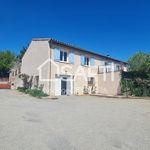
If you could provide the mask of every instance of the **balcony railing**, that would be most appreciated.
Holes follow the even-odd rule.
[[[102,66],[99,66],[98,69],[98,73],[105,73],[114,72],[121,71],[122,70],[121,66],[109,65],[106,66],[106,65]]]

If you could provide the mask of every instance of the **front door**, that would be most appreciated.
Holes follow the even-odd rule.
[[[67,95],[67,78],[65,77],[64,76],[61,80],[61,95]]]

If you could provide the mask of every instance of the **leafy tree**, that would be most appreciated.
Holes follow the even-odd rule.
[[[29,45],[28,43],[28,45],[22,48],[18,57],[20,61],[21,61]]]
[[[148,54],[141,52],[136,53],[133,57],[132,55],[131,59],[130,57],[128,61],[130,71],[139,71],[149,73],[150,71],[150,54]]]
[[[0,54],[0,77],[8,77],[9,75],[9,71],[12,66],[13,66],[16,61],[16,55],[10,51],[1,51]]]
[[[127,72],[122,72],[122,79],[121,81],[122,93],[126,93],[127,95],[144,96],[150,96],[150,54],[147,54],[142,52],[138,52],[129,59],[128,63],[129,67],[129,71]]]

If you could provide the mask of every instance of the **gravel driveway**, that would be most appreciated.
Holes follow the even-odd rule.
[[[150,101],[146,100],[113,99],[85,96],[80,96],[62,97],[56,100],[44,99],[38,99],[10,90],[0,90],[0,150],[150,150]]]

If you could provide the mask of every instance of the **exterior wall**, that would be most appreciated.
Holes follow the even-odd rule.
[[[54,62],[56,65],[51,64],[51,79],[56,79],[55,78],[56,74],[63,75],[69,75],[73,76],[76,74],[77,70],[78,67],[82,68],[84,71],[86,78],[89,77],[94,77],[95,79],[95,83],[94,87],[96,87],[96,93],[99,93],[111,95],[116,95],[120,93],[120,72],[114,72],[114,82],[111,82],[111,73],[106,73],[106,80],[104,83],[103,79],[103,75],[98,73],[98,68],[94,68],[93,66],[82,66],[81,63],[81,55],[84,55],[90,58],[94,57],[95,59],[95,66],[99,66],[102,65],[102,61],[109,61],[109,59],[107,60],[103,59],[100,57],[93,55],[89,53],[80,51],[75,49],[75,50],[69,48],[61,45],[53,44],[51,50],[52,55],[51,56],[54,61],[54,49],[54,48],[58,48],[69,53],[69,52],[73,50],[74,52],[75,57],[75,61],[74,64],[72,64],[65,62],[55,61]],[[73,84],[73,94],[77,94],[80,95],[84,94],[83,91],[84,87],[88,87],[90,92],[92,87],[93,86],[88,86],[88,83],[83,76],[78,76],[80,77],[77,77]],[[51,83],[51,95],[55,95],[55,80],[53,80]],[[89,71],[93,73],[95,74],[92,76],[89,75]],[[121,67],[124,68],[123,64],[120,64]],[[59,74],[57,71],[57,66],[59,69]],[[61,68],[63,68],[64,72],[62,72]],[[114,62],[114,63],[119,64],[119,63]]]
[[[99,81],[98,79],[99,91],[97,91],[101,94],[112,95],[116,95],[120,94],[120,83],[121,77],[120,72],[114,72],[114,81],[111,80],[112,74],[110,73],[106,73],[106,79],[105,81],[104,77],[105,79],[104,74],[99,74],[98,77]]]
[[[33,77],[34,80],[35,76],[39,76],[39,71],[41,72],[42,78],[43,79],[47,81],[40,81],[38,86],[42,85],[43,87],[43,91],[48,94],[53,95],[55,95],[56,86],[55,83],[56,76],[70,75],[73,79],[74,78],[77,71],[82,74],[82,75],[78,76],[74,82],[73,85],[73,94],[77,94],[80,95],[84,94],[84,87],[88,87],[90,92],[92,87],[92,86],[88,85],[87,77],[94,77],[95,79],[95,85],[93,85],[96,89],[96,93],[109,94],[114,95],[118,94],[119,88],[120,77],[119,73],[115,72],[115,81],[113,82],[110,81],[110,74],[112,73],[106,73],[107,79],[104,83],[102,75],[103,74],[99,74],[98,69],[97,67],[89,66],[82,66],[81,63],[81,55],[83,55],[89,58],[90,58],[94,57],[95,61],[95,66],[98,66],[103,65],[102,61],[109,61],[109,58],[106,60],[97,55],[75,49],[70,48],[69,46],[65,46],[61,44],[54,44],[54,43],[50,45],[49,40],[33,40],[27,50],[22,60],[21,73],[22,74],[26,74]],[[74,52],[75,59],[74,64],[73,64],[66,62],[54,61],[54,48],[59,48],[64,51],[67,51],[68,53],[72,51]],[[52,61],[45,62],[51,57]],[[93,75],[89,75],[91,71]],[[86,79],[82,76],[85,75]],[[83,70],[85,74],[83,74],[82,69]],[[40,67],[40,70],[37,69]],[[51,79],[51,81],[48,80]]]
[[[20,71],[21,67],[21,65],[19,62],[18,64],[14,64],[16,65],[10,70],[9,79],[9,80],[11,87],[11,89],[17,89],[18,87],[22,87],[23,85],[23,83],[19,76],[21,72],[20,73],[21,69]]]
[[[68,52],[68,53],[73,50],[74,51],[75,59],[74,64],[71,64],[66,62],[62,62],[54,61],[55,62],[60,70],[59,72],[61,72],[58,74],[65,75],[69,75],[74,76],[78,70],[76,69],[80,68],[84,70],[86,78],[89,77],[95,77],[95,86],[97,90],[96,92],[98,93],[98,69],[91,66],[81,66],[81,55],[84,55],[90,58],[93,57],[95,58],[95,64],[96,66],[100,65],[100,61],[98,57],[87,53],[88,52],[83,52],[76,50],[71,49],[67,47],[56,45],[52,45],[51,54],[52,52],[52,59],[54,60],[54,48],[56,47]],[[84,75],[82,75],[77,78],[76,79],[73,84],[73,94],[82,95],[85,85],[87,88],[88,84],[88,83],[83,76]],[[51,70],[51,78],[54,79],[57,73],[56,65],[55,67],[52,63]],[[55,82],[52,81],[51,84],[51,95],[55,95]],[[92,73],[97,74],[94,76],[89,76],[89,73],[87,73],[91,70]],[[62,72],[60,68],[64,68],[65,72]],[[89,86],[89,91],[91,91],[91,87],[93,86]]]
[[[17,89],[18,87],[22,87],[23,85],[23,80],[22,82],[21,78],[19,78],[18,74],[17,76],[13,76],[12,78],[12,76],[9,78],[11,86],[11,89]]]
[[[21,71],[22,74],[26,74],[30,76],[33,76],[33,81],[35,76],[39,76],[39,72],[38,67],[42,64],[48,59],[50,58],[50,49],[48,40],[43,41],[43,40],[41,41],[32,41],[27,50],[22,60],[22,64]],[[49,79],[49,63],[48,63],[42,68],[42,77],[46,79]],[[48,94],[49,94],[49,82],[44,81],[40,81],[39,84],[39,85],[43,86],[43,91]]]

